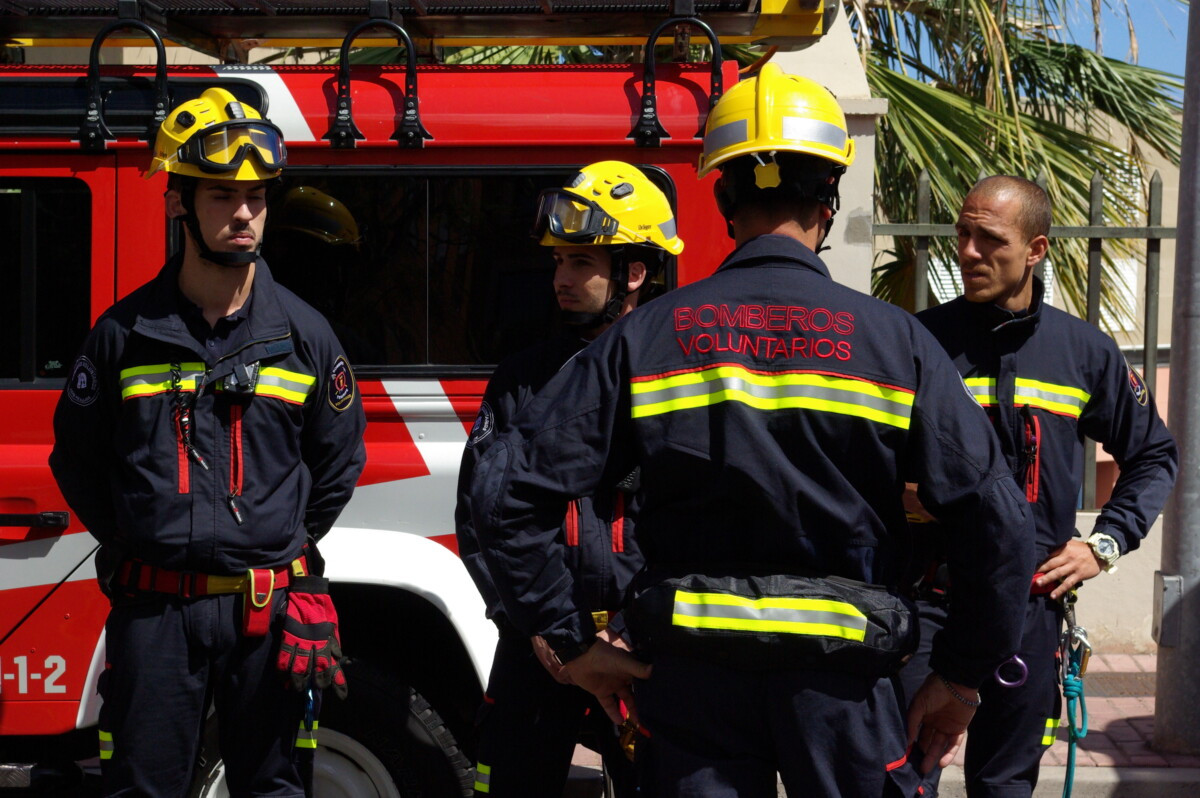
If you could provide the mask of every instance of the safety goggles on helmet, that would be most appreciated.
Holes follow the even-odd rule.
[[[212,125],[196,132],[178,148],[176,157],[180,162],[191,164],[206,172],[220,174],[237,171],[247,157],[254,157],[266,170],[280,170],[286,165],[286,149],[282,132],[274,124],[261,120],[239,119]]]
[[[563,189],[554,188],[543,190],[540,194],[533,236],[540,239],[547,230],[556,238],[571,242],[593,242],[598,238],[615,236],[619,229],[618,220],[604,211],[597,203]]]

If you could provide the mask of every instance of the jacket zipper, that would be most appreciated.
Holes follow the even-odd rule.
[[[565,529],[566,545],[571,546],[578,546],[579,542],[580,508],[578,499],[572,499],[568,505],[565,521]]]
[[[1025,409],[1026,417],[1025,429],[1026,437],[1026,444],[1025,448],[1026,462],[1025,488],[1027,501],[1035,504],[1038,498],[1040,474],[1039,462],[1040,458],[1040,441],[1041,435],[1039,419],[1026,405]]]
[[[239,403],[230,405],[230,469],[229,492],[227,499],[228,506],[237,524],[241,525],[244,519],[236,499],[242,495],[243,478],[242,416],[243,408]]]
[[[625,517],[625,493],[619,490],[615,492],[613,520],[611,525],[612,551],[618,553],[623,552],[624,548],[623,529]]]
[[[190,469],[188,452],[183,435],[182,427],[179,421],[180,411],[178,407],[174,410],[174,420],[177,437],[178,494],[186,494],[190,492]]]

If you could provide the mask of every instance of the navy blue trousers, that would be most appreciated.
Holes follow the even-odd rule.
[[[592,695],[574,685],[561,685],[551,677],[537,659],[529,639],[503,634],[496,650],[484,704],[480,709],[476,794],[500,798],[556,798],[563,794],[572,756],[582,730],[591,732],[619,797],[634,795],[633,767],[620,750],[616,729]]]
[[[1027,605],[1020,655],[1030,671],[1023,686],[1011,688],[1002,686],[992,677],[980,687],[981,704],[968,730],[964,768],[968,794],[972,798],[1030,798],[1037,784],[1040,760],[1055,738],[1061,715],[1062,703],[1057,666],[1057,653],[1062,623],[1062,604],[1044,595],[1030,595]],[[921,619],[921,640],[919,650],[900,673],[909,699],[929,672],[929,659],[933,635],[944,626],[945,612],[938,604],[918,602]],[[1016,678],[1016,673],[1006,664],[1001,675],[1010,682]]]
[[[227,785],[232,796],[304,797],[304,781],[295,762],[294,745],[306,705],[301,695],[288,687],[275,662],[287,591],[275,591],[271,632],[262,638],[242,636],[241,595],[229,594],[186,600],[152,593],[134,600],[121,600],[111,609],[106,625],[107,667],[100,680],[103,794],[112,797],[178,798],[187,794],[210,702],[215,709]],[[111,757],[103,758],[110,745]]]
[[[658,654],[650,680],[635,685],[635,696],[642,723],[649,730],[648,787],[659,798],[775,798],[777,772],[790,796],[809,798],[892,798],[934,795],[906,759],[906,734],[896,685],[889,679],[875,679],[843,673],[805,670],[744,671],[697,660]]]

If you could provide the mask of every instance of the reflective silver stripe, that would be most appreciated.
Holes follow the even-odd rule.
[[[264,369],[260,372],[257,383],[258,386],[270,386],[279,388],[291,394],[297,394],[303,396],[310,394],[316,388],[316,382],[313,378],[298,374],[295,376],[306,377],[304,381],[289,378],[281,375],[279,369]]]
[[[706,133],[703,140],[703,152],[706,157],[713,152],[735,144],[741,143],[748,140],[748,121],[744,119],[738,119],[714,128]]]
[[[666,222],[659,224],[661,234],[668,240],[675,237],[677,233],[677,228],[675,220],[672,218]]]
[[[826,145],[840,151],[846,150],[846,132],[836,125],[826,122],[809,118],[785,116],[782,121],[782,135],[784,139],[814,142]]]
[[[115,748],[112,733],[107,731],[99,730],[99,755],[100,759],[111,759]]]
[[[491,767],[480,762],[476,767],[476,778],[474,784],[474,791],[484,793],[490,793],[490,781]]]
[[[169,365],[158,365],[125,369],[121,371],[120,387],[123,398],[168,390],[171,386],[171,371]],[[181,389],[194,391],[197,378],[204,374],[201,364],[189,364],[180,369]]]
[[[764,376],[761,381],[752,381],[734,373],[742,370],[717,368],[706,371],[701,379],[686,381],[671,379],[656,381],[664,387],[653,387],[653,383],[642,383],[651,390],[632,392],[632,405],[635,418],[652,412],[639,413],[638,408],[662,404],[665,410],[698,406],[686,400],[698,397],[708,397],[732,391],[767,409],[802,406],[800,402],[807,402],[814,409],[858,415],[906,428],[911,416],[912,395],[882,388],[873,384],[844,378],[828,378],[817,375],[788,379],[790,375]],[[817,380],[827,384],[810,384]],[[674,407],[664,403],[680,403]],[[897,399],[888,398],[889,393]]]
[[[317,740],[318,722],[314,720],[311,729],[306,728],[305,722],[301,721],[295,745],[296,748],[311,749],[315,749],[318,747]]]
[[[1017,377],[1015,387],[1015,404],[1020,405],[1027,404],[1062,414],[1078,417],[1090,399],[1090,394],[1080,389]]]
[[[829,599],[790,597],[765,597],[754,599],[736,595],[716,593],[694,593],[676,589],[672,625],[690,628],[835,637],[862,641],[865,637],[867,618],[850,603]]]

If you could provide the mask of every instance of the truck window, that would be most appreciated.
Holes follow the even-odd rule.
[[[566,166],[549,168],[443,168],[439,170],[331,174],[326,170],[287,169],[272,200],[262,251],[277,281],[296,292],[329,319],[357,371],[468,371],[491,365],[552,332],[557,322],[550,253],[529,236],[539,191],[563,184],[575,170]],[[669,198],[675,195],[665,173],[648,168]]]
[[[89,329],[89,308],[91,220],[91,194],[85,182],[72,178],[0,178],[0,238],[6,251],[0,261],[0,367],[0,387],[16,387],[22,385],[59,389]]]

